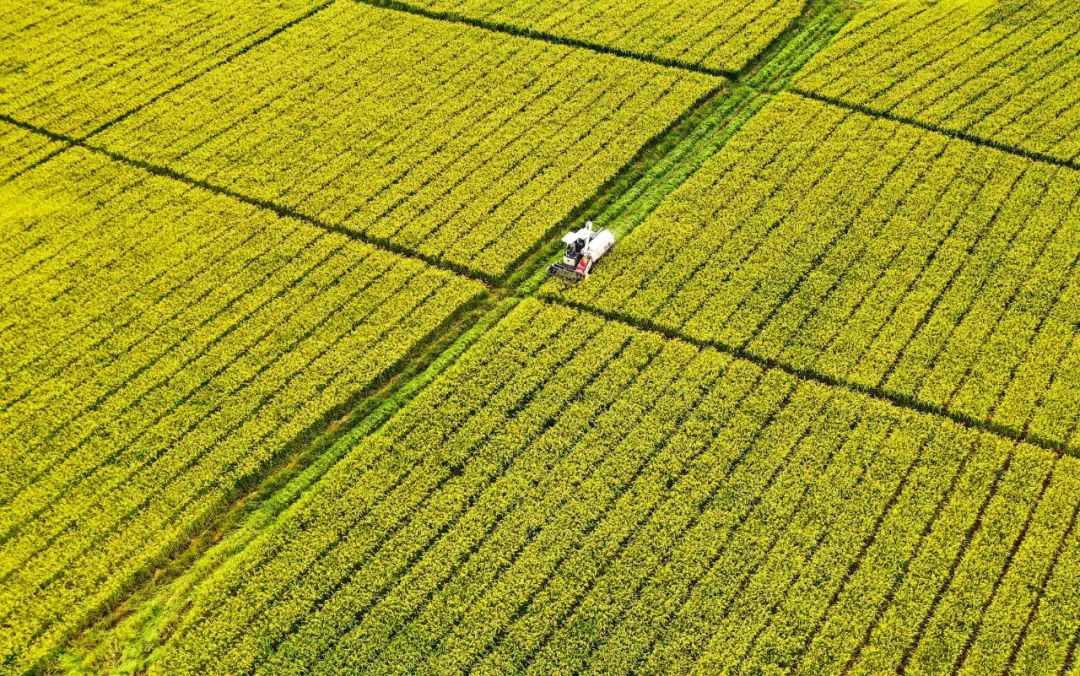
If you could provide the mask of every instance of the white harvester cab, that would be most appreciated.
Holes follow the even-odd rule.
[[[592,221],[587,221],[585,227],[568,233],[561,238],[567,247],[562,261],[552,264],[548,269],[549,274],[574,282],[582,281],[588,278],[594,264],[611,249],[615,242],[615,235],[609,230],[594,231]]]

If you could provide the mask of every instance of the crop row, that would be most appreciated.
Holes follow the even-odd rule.
[[[133,115],[93,140],[108,148],[259,199],[286,206],[321,221],[495,277],[501,276],[582,202],[615,175],[641,147],[722,81],[705,76],[344,1],[332,6]]]
[[[1005,145],[1075,163],[1080,157],[1080,15],[1071,4],[1042,0],[919,3],[891,0],[866,7],[845,29],[841,36],[803,71],[795,84],[798,89]]]
[[[568,2],[533,2],[494,0],[406,0],[404,4],[439,14],[447,14],[608,48],[616,51],[645,55],[668,62],[696,65],[730,73],[740,71],[792,23],[803,9],[806,0],[741,0],[737,2],[705,4],[684,0],[673,2],[620,0],[600,4],[579,0]]]
[[[1080,464],[1037,449],[786,374],[567,308],[528,299],[381,431],[359,443],[310,493],[204,584],[150,667],[166,673],[244,672],[337,673],[356,671],[605,672],[687,670],[753,665],[825,672],[917,666],[940,672],[951,665],[985,673],[1013,664],[1051,671],[1063,664],[1080,621],[1072,568],[1080,547],[1075,521],[1080,500]]]
[[[7,665],[28,666],[123,589],[135,575],[178,544],[240,486],[288,452],[293,444],[389,373],[409,351],[482,290],[479,284],[196,188],[129,168],[82,149],[71,149],[0,190],[3,274],[0,284],[0,459],[0,656]]]
[[[780,96],[620,245],[589,285],[550,287],[578,302],[680,331],[690,337],[748,350],[755,355],[994,424],[1055,444],[1077,446],[1080,420],[1080,226],[1080,173],[789,94]]]
[[[5,181],[61,148],[61,143],[51,140],[47,137],[31,132],[0,120],[0,182]]]
[[[90,3],[47,3],[13,0],[0,9],[0,53],[4,54],[4,65],[0,72],[0,111],[22,121],[44,127],[53,132],[81,136],[114,119],[269,35],[275,28],[302,17],[318,4],[312,0],[258,0],[231,9],[209,0],[181,4],[162,0],[108,0]]]

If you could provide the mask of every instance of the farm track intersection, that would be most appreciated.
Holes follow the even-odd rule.
[[[873,104],[820,93],[807,84],[829,51],[857,39],[863,23],[853,22],[828,50],[813,55],[851,14],[850,9],[837,13],[835,21],[825,15],[835,11],[828,3],[809,3],[790,27],[776,30],[755,49],[763,54],[733,66],[715,69],[729,75],[726,81],[703,73],[701,67],[680,69],[678,61],[662,52],[626,49],[618,42],[579,40],[573,30],[564,33],[533,29],[533,20],[505,23],[498,15],[492,15],[498,21],[476,18],[467,3],[442,18],[417,17],[408,8],[377,8],[343,2],[289,8],[279,25],[239,32],[245,36],[239,43],[224,39],[226,46],[208,61],[200,59],[127,97],[130,105],[121,111],[107,101],[105,107],[77,106],[56,119],[34,115],[33,91],[18,106],[0,105],[6,177],[3,175],[14,231],[24,228],[32,234],[36,224],[56,217],[42,214],[35,205],[21,201],[35,190],[44,196],[40,203],[56,198],[42,184],[51,171],[79,172],[82,166],[99,166],[130,176],[142,174],[155,185],[169,184],[180,205],[189,195],[205,196],[206,201],[229,205],[222,213],[254,213],[271,222],[288,222],[295,230],[322,234],[311,237],[336,242],[345,248],[371,251],[372,260],[401,260],[401,265],[423,271],[417,274],[451,280],[448,293],[459,298],[440,314],[425,317],[432,325],[398,352],[400,363],[373,380],[392,382],[389,390],[378,390],[377,383],[344,387],[350,394],[337,404],[329,404],[307,424],[298,424],[292,441],[282,442],[282,450],[269,452],[265,464],[251,469],[251,480],[239,480],[214,501],[203,493],[198,496],[214,505],[203,512],[193,512],[186,529],[140,564],[137,560],[98,598],[89,602],[95,608],[76,615],[69,623],[47,630],[47,623],[28,630],[39,643],[27,654],[19,654],[28,634],[12,634],[11,642],[4,644],[9,665],[26,665],[57,657],[57,647],[73,639],[65,659],[86,659],[86,664],[100,664],[116,657],[101,655],[97,632],[111,630],[95,628],[80,638],[78,632],[101,615],[101,609],[142,588],[150,568],[162,563],[162,552],[180,547],[208,523],[211,528],[228,502],[239,502],[301,446],[326,436],[320,443],[334,447],[335,429],[348,428],[354,421],[341,426],[329,424],[350,410],[368,410],[359,404],[366,391],[373,401],[390,396],[404,383],[393,379],[398,372],[415,374],[438,356],[424,349],[440,326],[452,326],[463,339],[474,321],[478,326],[497,326],[469,336],[464,354],[439,367],[451,369],[424,379],[424,385],[408,398],[417,397],[411,405],[404,400],[397,415],[375,426],[373,440],[389,433],[407,420],[423,418],[425,393],[457,382],[458,362],[467,364],[477,346],[499,337],[513,343],[513,329],[506,328],[521,316],[540,311],[538,307],[573,317],[572,322],[596,326],[606,348],[621,350],[609,358],[622,364],[623,351],[640,342],[659,341],[670,349],[716,354],[716,363],[740,364],[739,368],[756,369],[775,378],[790,378],[800,388],[843,393],[829,396],[823,406],[837,398],[856,408],[865,407],[875,412],[852,414],[850,426],[816,431],[795,439],[786,454],[805,448],[809,443],[824,451],[835,440],[839,447],[814,460],[824,462],[822,483],[808,483],[802,489],[791,488],[806,501],[789,505],[804,515],[806,532],[788,535],[777,522],[760,521],[759,530],[747,529],[745,522],[764,508],[766,497],[779,490],[774,483],[767,483],[760,495],[747,491],[746,518],[734,506],[726,517],[740,520],[722,549],[687,550],[677,531],[652,530],[673,537],[669,556],[705,556],[707,568],[676,568],[668,572],[639,580],[622,577],[617,565],[610,576],[597,571],[586,584],[584,597],[567,596],[569,605],[553,619],[536,609],[531,597],[514,606],[511,598],[522,591],[510,582],[522,567],[517,560],[529,550],[547,545],[533,543],[553,536],[543,525],[528,526],[523,545],[511,545],[509,539],[504,550],[482,539],[450,556],[464,567],[447,570],[448,578],[434,587],[424,587],[419,576],[438,562],[428,557],[430,549],[454,546],[464,535],[459,536],[460,520],[439,528],[421,549],[403,559],[408,580],[418,579],[416,589],[368,578],[377,572],[360,561],[346,576],[346,582],[334,583],[328,591],[317,591],[311,616],[299,615],[283,628],[265,627],[265,633],[225,644],[225,655],[244,655],[251,668],[306,664],[310,652],[302,637],[309,637],[312,646],[330,640],[330,648],[319,668],[341,670],[366,655],[436,668],[453,665],[460,668],[486,668],[500,670],[517,666],[544,671],[554,667],[554,654],[569,658],[568,667],[676,669],[697,665],[701,669],[726,665],[786,665],[803,669],[830,666],[872,670],[887,665],[922,669],[948,663],[954,670],[1051,667],[1066,671],[1074,666],[1078,620],[1069,614],[1072,592],[1061,580],[1078,563],[1075,543],[1076,506],[1067,497],[1075,461],[1077,412],[1070,408],[1079,398],[1068,365],[1079,349],[1074,336],[1080,328],[1075,303],[1066,300],[1076,297],[1075,252],[1068,248],[1077,223],[1068,201],[1075,191],[1073,160],[1054,146],[1005,142],[1015,136],[973,134],[971,130],[957,130],[947,118],[914,119],[915,125],[904,124],[907,117],[893,111],[877,113]],[[226,120],[219,132],[205,127],[180,128],[178,120],[192,119],[197,108],[220,100],[245,67],[268,73],[264,85],[269,93],[280,79],[260,54],[278,45],[288,46],[294,40],[293,50],[327,32],[331,26],[348,28],[350,20],[355,30],[375,30],[378,19],[362,18],[383,15],[425,26],[429,39],[437,44],[441,35],[473,35],[479,44],[513,44],[542,72],[547,59],[583,59],[573,76],[588,79],[588,63],[602,63],[597,78],[613,72],[619,81],[642,74],[642,82],[659,81],[659,97],[672,96],[670,106],[604,164],[604,170],[587,172],[591,177],[553,210],[539,217],[513,251],[501,252],[496,245],[500,236],[513,231],[515,216],[489,233],[474,229],[477,244],[454,249],[454,234],[441,234],[438,224],[425,235],[399,236],[402,228],[412,227],[414,215],[432,213],[445,204],[446,195],[462,194],[460,205],[446,207],[449,214],[468,213],[471,194],[491,201],[484,208],[501,209],[501,205],[520,198],[522,206],[537,198],[499,195],[486,190],[480,171],[490,171],[490,160],[510,146],[482,139],[459,141],[470,152],[487,147],[487,155],[460,154],[464,162],[457,164],[454,155],[446,155],[446,161],[424,170],[432,176],[446,176],[445,187],[432,187],[423,199],[409,208],[409,217],[398,223],[389,222],[395,232],[381,232],[369,225],[354,226],[341,216],[324,217],[325,211],[312,211],[302,195],[315,195],[356,164],[350,153],[358,152],[349,146],[332,150],[321,172],[324,175],[309,186],[294,183],[279,167],[274,173],[259,173],[277,161],[282,168],[300,162],[324,143],[291,157],[287,147],[268,146],[264,158],[246,168],[241,164],[223,164],[217,159],[229,148],[238,149],[237,161],[258,148],[227,140],[234,129],[238,139],[251,138],[258,142],[259,127],[243,127],[262,113],[281,120],[290,110],[301,112],[289,127],[304,129],[302,120],[319,106],[305,113],[304,104],[313,94],[337,81],[333,69],[319,68],[316,60],[313,72],[325,75],[325,82],[307,79],[311,92],[303,91],[302,84],[289,88],[296,99],[277,112],[271,107],[279,95],[260,101],[257,97],[235,103],[236,119]],[[822,130],[818,136],[840,141],[874,128],[885,134],[879,144],[881,185],[902,191],[901,180],[919,182],[922,176],[943,174],[933,158],[945,158],[957,165],[957,157],[973,155],[1015,170],[1002,170],[1002,187],[1020,186],[1015,205],[978,199],[974,203],[978,209],[990,208],[987,240],[980,235],[964,250],[958,243],[959,258],[970,259],[956,268],[942,264],[947,292],[932,299],[929,308],[911,314],[924,318],[916,321],[914,334],[928,337],[923,341],[933,352],[917,343],[891,356],[895,361],[883,374],[855,378],[805,358],[809,345],[795,350],[776,328],[818,325],[829,327],[822,314],[800,319],[788,309],[819,312],[811,300],[826,297],[841,309],[844,296],[833,295],[833,291],[858,294],[852,288],[866,273],[849,279],[835,270],[861,270],[869,261],[892,260],[883,237],[880,246],[866,237],[859,215],[849,223],[842,218],[830,221],[837,239],[829,239],[831,231],[815,233],[825,238],[823,253],[807,248],[805,261],[812,264],[804,274],[794,265],[790,271],[795,286],[763,285],[760,278],[745,275],[738,266],[725,273],[722,260],[713,279],[745,279],[741,287],[753,293],[770,289],[782,301],[778,304],[761,306],[761,315],[752,314],[760,304],[758,297],[737,298],[727,314],[737,320],[733,325],[698,319],[697,324],[673,323],[665,315],[654,315],[648,304],[623,308],[614,298],[606,297],[602,287],[605,272],[611,281],[624,278],[621,261],[632,262],[636,241],[645,241],[655,223],[680,209],[680,201],[714,171],[715,165],[730,161],[750,161],[756,135],[763,126],[783,130],[784,117],[797,118],[808,110],[845,119],[839,130]],[[13,281],[38,278],[55,284],[31,285],[33,293],[9,297],[23,303],[5,317],[2,329],[19,340],[6,345],[21,345],[24,336],[32,346],[36,333],[24,324],[56,299],[67,299],[71,320],[76,322],[61,331],[76,335],[83,325],[95,326],[92,315],[82,320],[79,313],[92,309],[77,304],[93,298],[93,290],[77,278],[50,277],[53,271],[72,270],[113,280],[119,297],[110,300],[119,308],[128,299],[123,295],[125,279],[165,280],[167,276],[151,269],[130,270],[101,259],[96,268],[75,257],[76,247],[33,237],[6,239],[7,251],[19,252],[10,269]],[[596,205],[613,213],[612,226],[627,236],[625,254],[616,248],[616,257],[599,268],[601,284],[574,289],[583,294],[564,296],[563,291],[547,287],[538,290],[532,271],[541,268],[550,249],[546,245],[552,235]],[[4,409],[50,411],[90,405],[90,414],[98,413],[107,424],[109,406],[129,411],[124,401],[112,398],[140,376],[123,376],[114,386],[104,383],[91,401],[86,396],[98,385],[92,381],[71,386],[76,394],[45,392],[44,399],[34,400],[35,382],[14,380]],[[981,331],[982,321],[989,321],[990,333],[1001,337],[986,346],[1013,356],[1009,340],[1019,329],[1053,346],[1064,365],[1050,361],[1036,364],[1020,359],[989,374],[978,365],[986,360],[956,357],[965,353],[964,343],[952,334],[969,337]],[[13,553],[4,555],[5,584],[23,574],[16,569],[36,551],[47,551],[54,544],[67,548],[65,519],[82,509],[80,501],[60,505],[54,524],[46,519],[38,526],[42,531],[20,540],[21,517],[14,518],[2,545]],[[218,570],[205,573],[205,579],[193,586],[191,598],[207,604],[230,571],[259,554],[270,538],[305,509],[312,509],[310,496],[291,508],[280,504],[280,515],[264,523],[260,533],[253,533],[251,546],[237,546],[238,554]],[[450,617],[448,589],[481,594],[503,624],[494,628],[479,625],[466,633],[434,634],[431,644],[418,638],[428,630],[424,622],[446,623]],[[638,594],[664,585],[689,584],[685,603],[671,612],[680,620],[677,628],[656,632],[667,620],[654,608],[636,608],[633,604],[600,610],[598,596],[607,593],[610,598],[635,589]],[[930,576],[938,586],[936,593],[910,588],[908,573],[875,573],[882,558],[892,557],[878,535],[882,528],[902,529],[911,560],[923,566],[921,575]],[[611,562],[646,554],[636,553],[637,531],[627,531],[625,538],[603,510],[602,517],[582,533],[582,542],[599,548],[614,547]],[[901,463],[888,476],[879,480],[872,457],[858,454],[860,448],[882,449],[857,440],[850,441],[841,431],[864,433],[874,417],[901,419],[898,429],[882,423],[886,438],[904,438],[909,444],[885,444],[881,463]],[[115,204],[119,214],[151,214],[162,207],[160,198],[129,199],[125,191],[99,200],[94,191],[118,189],[115,186],[89,188],[70,201],[76,207],[80,199]],[[326,476],[325,483],[313,477],[309,495],[321,495],[377,441],[339,440],[341,461]],[[838,540],[825,532],[830,519],[846,517],[852,505],[849,492],[880,505],[877,511],[859,516],[849,540]],[[959,463],[949,483],[931,488],[921,483],[925,448],[935,449],[934,462]],[[197,640],[201,631],[215,630],[217,620],[199,614],[171,618],[167,632]],[[864,592],[881,601],[870,616],[859,618],[868,629],[864,637],[842,630],[851,621],[853,595]],[[400,530],[372,531],[371,556],[384,556],[384,547],[407,552],[394,543],[422,525],[409,519],[401,523]],[[223,261],[245,251],[248,241],[241,232],[227,234],[211,229],[198,234],[211,239],[193,250],[211,252],[221,242],[232,242]],[[770,223],[766,219],[758,227],[765,228],[764,252],[792,242],[798,252],[799,239],[784,239],[787,228],[798,226],[798,220]],[[425,499],[450,500],[447,486],[456,486],[470,471],[482,471],[481,465],[471,468],[469,459],[451,465],[452,475],[435,486]],[[547,395],[546,384],[528,399],[567,396],[564,406],[594,406],[597,417],[616,403],[591,403],[585,392],[566,394],[563,385]],[[182,645],[166,641],[149,662],[158,668],[187,664]],[[499,556],[499,552],[515,551],[511,562],[496,566],[490,592],[480,582],[474,590],[464,580],[482,579],[484,557]],[[538,591],[541,595],[560,579],[577,574],[577,559],[569,554],[555,556],[550,579]],[[592,626],[593,618],[608,618],[611,639],[583,641],[573,637],[573,626]],[[982,384],[990,377],[1000,391],[1012,382],[1035,376],[1024,393],[989,399]],[[907,438],[922,438],[910,429],[910,420],[931,421],[950,430],[945,436],[952,441],[938,441],[937,431],[922,443]],[[338,617],[332,609],[360,603],[355,626],[332,628],[321,617]],[[1014,213],[1023,219],[1027,213],[1063,213],[1063,220],[1037,219],[1036,225],[1018,229],[997,212]],[[42,578],[26,579],[26,589],[46,590],[64,567],[62,557],[57,570],[35,566],[34,574]],[[166,242],[169,237],[177,237],[169,250],[178,261],[189,253],[189,242],[200,241],[181,232],[154,234]],[[908,628],[913,634],[888,642],[896,622],[906,622],[903,612],[922,613],[922,622]],[[410,597],[429,589],[407,614],[385,615],[383,608],[394,607],[400,594]],[[732,579],[735,586],[720,606],[706,609],[718,579]],[[626,96],[612,99],[617,115],[629,101],[648,94],[647,87],[633,85],[626,88]],[[743,556],[744,551],[758,551],[758,564],[732,570],[724,557]],[[105,241],[114,253],[154,246],[155,238],[142,242]],[[998,268],[1026,270],[1023,284],[1001,285]],[[859,211],[858,187],[841,188],[836,201]],[[14,504],[20,499],[36,508],[44,508],[34,495],[14,489],[4,494]],[[939,529],[953,528],[961,540],[957,551],[942,545]],[[693,385],[707,400],[710,392],[726,391],[725,379]],[[399,197],[389,195],[386,202],[394,208],[426,193],[410,188]],[[981,489],[969,488],[964,478],[977,471],[990,471]],[[962,289],[983,304],[957,304],[947,290]],[[770,537],[766,549],[743,550],[742,538]],[[551,171],[537,164],[537,168],[522,167],[522,184],[529,185],[535,177]],[[54,371],[80,356],[57,352],[49,355]],[[570,495],[564,504],[554,506],[551,524],[558,524],[565,507],[585,497]],[[710,223],[690,220],[685,223],[708,237],[717,237]],[[12,458],[33,438],[24,438],[22,429],[13,435]],[[803,552],[790,555],[804,567],[784,568],[778,559],[782,552]],[[753,475],[768,482],[782,481],[793,469],[776,469],[779,474]],[[513,138],[526,141],[520,152],[524,158],[541,145],[530,143],[527,133]],[[808,585],[802,592],[773,596],[785,584]],[[984,439],[974,446],[991,450],[972,451],[953,437]],[[923,521],[895,516],[904,509],[922,510]],[[765,161],[799,169],[794,155]],[[533,506],[531,493],[509,493],[511,500]],[[543,96],[535,98],[536,104],[522,102],[520,110],[539,104],[535,114],[544,117]],[[581,120],[585,129],[601,128],[607,118]],[[795,78],[795,93],[785,93],[792,76],[810,58],[810,64]],[[461,512],[461,520],[471,523],[473,519],[486,520],[485,513]],[[817,598],[816,610],[808,615],[799,599]],[[489,525],[492,538],[502,533],[503,516]],[[869,191],[866,200],[883,200],[873,184],[860,186]],[[398,508],[401,499],[394,496],[379,504],[389,510]],[[141,660],[154,650],[153,646],[133,645]],[[676,430],[698,411],[692,404],[685,419],[675,416]],[[576,181],[552,176],[552,190]],[[403,178],[389,183],[394,186],[410,180],[410,167],[403,165]],[[3,587],[13,599],[24,593],[19,586]],[[600,101],[618,85],[599,85]],[[122,322],[106,329],[113,331],[132,331],[131,325]],[[664,513],[649,511],[637,518],[650,522]],[[293,591],[274,592],[270,608]],[[939,364],[947,365],[952,376],[935,376]],[[957,184],[989,180],[966,174]],[[987,532],[1010,534],[999,542],[989,540]],[[573,359],[574,351],[589,350],[591,344],[577,345],[564,359]],[[57,486],[65,486],[78,477],[51,479]],[[654,447],[655,457],[670,457],[666,447]],[[920,358],[918,373],[907,367],[913,356]],[[99,553],[107,571],[112,549]],[[415,144],[424,142],[424,128],[415,129]],[[588,540],[597,531],[611,533],[608,539]],[[603,135],[596,137],[597,148],[611,147]],[[484,109],[463,109],[483,121]],[[1015,250],[1031,254],[1025,259],[1003,254]],[[811,180],[808,185],[829,184],[828,176]],[[920,149],[911,161],[899,162],[912,149]],[[687,312],[690,319],[697,315],[677,303],[674,312]],[[46,416],[52,424],[65,424],[65,417]],[[591,110],[592,100],[583,99],[578,110]],[[590,384],[606,374],[581,375]],[[178,568],[171,575],[180,584],[185,570]],[[54,432],[37,430],[34,438],[49,438]],[[836,157],[855,152],[836,145]],[[551,452],[575,453],[554,443]],[[678,482],[664,483],[665,490],[678,491]],[[497,47],[480,50],[500,59]],[[767,415],[762,422],[766,430],[776,421]],[[1027,505],[1013,513],[1001,505]],[[539,292],[545,303],[524,299]],[[216,648],[205,653],[205,659],[217,659]],[[48,321],[59,325],[66,316],[49,317]],[[959,496],[974,490],[961,508]],[[703,635],[713,636],[711,643],[698,645]],[[931,260],[952,260],[932,251]],[[338,134],[354,133],[355,127],[342,127]],[[434,80],[453,75],[451,72],[432,74]],[[341,194],[356,194],[355,188],[342,187]],[[755,248],[739,254],[753,260]],[[639,475],[633,474],[627,486],[636,486]],[[513,172],[520,164],[508,163],[505,172]],[[951,628],[958,624],[968,628],[967,634]],[[983,289],[992,289],[998,296],[983,296]],[[544,570],[544,561],[532,565],[532,570]],[[70,227],[78,227],[83,216],[75,217]],[[787,411],[792,402],[785,400],[779,411]],[[317,558],[313,566],[333,566]],[[958,318],[953,325],[936,317]],[[744,325],[752,329],[748,335],[738,333]],[[496,182],[513,173],[494,174]],[[345,213],[354,213],[346,196]],[[84,428],[93,440],[96,427]],[[414,652],[414,646],[429,646],[427,651]],[[820,189],[821,197],[832,199],[824,187]],[[135,367],[138,374],[156,366]],[[145,451],[132,451],[133,457],[145,457]],[[951,230],[944,230],[944,242],[950,241]],[[788,144],[792,152],[798,147],[797,139]],[[438,241],[425,245],[431,232]],[[514,50],[508,49],[504,58],[513,59]],[[22,363],[10,362],[15,374]],[[207,34],[208,44],[221,37]],[[121,632],[129,630],[133,624],[121,624]],[[852,471],[843,471],[843,462],[849,462]],[[522,130],[533,123],[521,119]],[[81,357],[92,364],[93,353]],[[25,356],[37,364],[36,353]],[[262,585],[256,575],[249,584]],[[136,612],[124,612],[130,619],[138,616]],[[562,601],[552,601],[552,613]],[[613,122],[615,130],[628,123]],[[785,50],[785,45],[799,45],[799,48]],[[312,516],[313,524],[326,517]],[[430,157],[439,157],[440,145]],[[251,233],[257,239],[271,235]],[[470,642],[481,639],[480,649]],[[1029,347],[1032,355],[1043,349]],[[529,647],[530,642],[540,641],[539,646]],[[374,594],[367,602],[362,594]],[[554,87],[561,77],[552,77]],[[200,54],[198,45],[190,53]],[[522,403],[523,411],[533,404]],[[176,212],[182,217],[192,211]],[[632,108],[626,114],[638,116]],[[216,273],[227,277],[226,269]],[[141,413],[137,404],[132,413]]]

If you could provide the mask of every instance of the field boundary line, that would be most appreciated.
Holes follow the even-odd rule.
[[[577,216],[563,220],[567,230],[589,213],[620,238],[630,235],[666,198],[727,144],[732,137],[773,99],[777,90],[784,90],[794,74],[832,39],[850,19],[852,12],[839,10],[826,1],[810,0],[802,14],[793,21],[781,40],[763,50],[739,72],[737,77],[720,84],[692,106],[666,130],[655,137],[613,179],[577,208]],[[560,258],[563,244],[552,238],[561,228],[554,228],[547,239],[522,261],[515,262],[505,284],[521,296],[533,296],[546,279],[546,264]]]
[[[554,45],[581,49],[667,68],[673,68],[734,80],[738,79],[745,69],[738,71],[713,68],[678,59],[672,59],[586,40],[561,36],[553,33],[526,28],[508,23],[474,18],[452,11],[439,11],[415,6],[399,0],[351,0],[359,4],[363,4],[384,9],[406,13],[438,21],[460,24],[530,40],[544,42]]]
[[[470,498],[467,503],[450,516],[433,531],[423,544],[410,554],[400,569],[400,575],[382,585],[358,608],[350,608],[351,620],[344,632],[336,633],[323,647],[314,664],[324,664],[356,627],[360,626],[369,613],[385,600],[399,585],[404,577],[466,517],[473,505],[480,502],[482,496],[498,484],[534,446],[536,438],[508,454],[508,463],[493,475],[482,478],[470,491]],[[353,562],[338,580],[321,594],[305,613],[296,617],[289,630],[280,636],[273,650],[297,634],[310,618],[321,612],[340,590],[354,584],[357,574],[378,558],[397,537],[399,532],[407,527],[417,513],[430,508],[447,483],[457,477],[452,470],[436,482],[411,511],[380,534],[378,542],[359,560]],[[508,410],[502,423],[509,424],[533,405],[541,391],[551,380],[545,382],[525,395]],[[604,375],[603,367],[588,376],[587,381],[576,387],[569,399],[575,398]],[[473,451],[499,433],[496,426],[473,446]],[[624,340],[614,354],[621,354],[631,342],[632,336]],[[589,338],[594,338],[606,328],[601,325]],[[338,541],[332,548],[337,549],[344,541]],[[495,528],[503,520],[497,517]],[[546,351],[550,346],[544,345],[540,351]],[[273,608],[267,607],[263,612],[269,612]]]
[[[221,195],[229,197],[254,207],[272,212],[280,217],[293,219],[328,232],[342,235],[353,241],[360,242],[402,257],[422,262],[428,266],[482,283],[491,290],[500,282],[497,278],[442,259],[417,252],[387,240],[351,230],[343,226],[330,223],[303,213],[291,207],[280,205],[270,201],[252,197],[226,187],[220,186],[205,180],[193,178],[170,168],[145,162],[88,142],[86,140],[55,132],[13,118],[0,112],[0,120],[14,124],[30,131],[69,143],[69,147],[78,147],[104,156],[112,160],[147,172],[154,175],[171,179]]]
[[[445,322],[451,331],[441,341],[437,332],[432,332],[433,342],[420,344],[401,361],[401,369],[371,386],[368,393],[359,393],[357,406],[345,410],[326,427],[298,446],[300,454],[283,456],[284,462],[268,469],[265,476],[242,487],[228,509],[191,538],[170,560],[179,560],[175,567],[166,562],[164,580],[155,580],[147,591],[94,620],[82,634],[90,640],[71,646],[59,655],[62,662],[85,668],[121,654],[101,640],[114,622],[129,638],[122,647],[124,661],[152,659],[158,631],[169,633],[176,627],[183,604],[170,605],[170,600],[185,599],[228,561],[265,533],[265,527],[299,502],[309,500],[309,489],[360,440],[379,429],[441,374],[454,365],[467,350],[520,302],[513,296],[497,301],[489,294],[473,301],[470,308],[463,308]]]
[[[1069,169],[1080,171],[1080,162],[1073,160],[1066,160],[1044,153],[1025,149],[999,142],[989,138],[920,121],[913,118],[875,109],[866,105],[851,103],[832,97],[819,94],[794,85],[787,90],[802,97],[877,118],[884,119],[950,137],[1026,159]]]
[[[376,512],[384,501],[392,499],[396,491],[416,472],[421,469],[422,460],[417,459],[399,472],[399,477],[394,479],[389,488],[380,488],[377,497],[361,511],[356,513],[348,523],[347,535],[362,525],[362,519]],[[444,475],[433,479],[433,485],[425,488],[423,497],[412,507],[410,513],[425,509],[429,502],[437,493],[464,465],[457,461]],[[368,561],[399,531],[407,525],[402,522],[408,517],[404,515],[379,536],[379,540],[364,556]],[[325,543],[318,555],[309,562],[303,570],[307,571],[328,553],[345,544],[339,539]],[[555,349],[544,342],[529,350],[528,359],[544,359],[543,355]],[[485,404],[491,402],[492,398],[505,392],[511,383],[504,382],[492,391]],[[361,475],[365,475],[374,469],[379,459],[373,458],[364,463]],[[521,395],[521,399],[516,405],[527,406],[526,397],[530,401],[536,394],[536,387]],[[260,617],[269,610],[270,604],[266,600],[259,604],[256,617]],[[362,566],[354,563],[341,574],[350,576]],[[321,607],[332,594],[326,592],[314,600]],[[450,432],[456,435],[464,421],[456,421]],[[306,620],[301,615],[290,622],[298,627]],[[259,569],[268,562],[268,559],[264,554],[258,561]],[[279,637],[279,641],[286,639],[294,630],[289,630],[287,634]],[[339,589],[343,581],[339,580],[333,584],[335,589]],[[274,594],[286,593],[286,586]],[[273,555],[280,553],[280,549],[274,549]],[[601,325],[596,328],[596,332],[604,327]],[[314,491],[314,497],[318,497],[318,491]],[[410,425],[408,435],[414,427]],[[490,363],[485,361],[485,368]],[[491,434],[490,430],[485,436]]]
[[[805,0],[799,14],[792,18],[783,30],[758,52],[747,59],[746,63],[737,71],[735,79],[748,84],[755,83],[758,75],[764,73],[768,80],[768,66],[782,55],[786,48],[810,28],[815,28],[815,21],[824,13],[841,11],[837,4],[829,0]],[[837,28],[837,32],[846,23],[851,14],[850,12]],[[815,49],[806,61],[819,51]],[[801,69],[804,61],[795,72]]]
[[[131,116],[214,70],[229,63],[287,30],[324,10],[337,0],[324,0],[302,14],[274,28],[259,38],[203,68],[188,77],[101,124],[80,136],[53,133],[32,123],[25,122],[4,113],[0,113],[0,119],[34,133],[66,144],[0,181],[0,186],[9,183],[26,173],[46,163],[67,150],[119,123]]]
[[[1073,448],[1064,442],[1057,442],[1035,435],[1027,435],[1009,426],[982,420],[960,412],[947,410],[943,407],[891,392],[882,388],[863,385],[824,374],[813,369],[796,367],[776,358],[762,356],[751,351],[719,341],[695,338],[650,320],[596,308],[584,303],[563,298],[550,292],[541,291],[537,296],[544,302],[561,305],[610,320],[619,321],[663,336],[670,339],[679,340],[703,348],[712,348],[750,362],[766,370],[778,370],[798,378],[860,394],[904,409],[948,419],[964,427],[980,433],[990,433],[1009,441],[1032,445],[1059,457],[1066,455],[1080,456],[1080,450]]]
[[[333,4],[337,0],[324,0],[300,15],[274,28],[267,33],[221,59],[207,66],[180,82],[158,93],[93,129],[79,138],[83,141],[117,124],[212,71],[230,63],[255,48],[271,40],[285,31],[319,13]]]

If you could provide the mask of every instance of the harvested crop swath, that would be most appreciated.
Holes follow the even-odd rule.
[[[377,434],[367,438],[259,539],[206,582],[150,670],[165,673],[511,672],[682,672],[696,663],[707,673],[723,667],[803,667],[815,673],[837,673],[848,663],[877,668],[904,662],[945,672],[953,665],[1000,671],[1016,648],[1051,671],[1062,663],[1080,619],[1072,568],[1080,547],[1074,524],[1080,497],[1080,462],[841,390],[566,308],[527,300]]]
[[[7,180],[45,158],[51,153],[62,148],[63,144],[41,135],[29,131],[15,125],[0,121],[0,182]]]
[[[650,56],[663,61],[694,65],[730,73],[738,72],[760,53],[799,16],[807,0],[741,0],[734,2],[705,3],[694,0],[618,0],[600,3],[585,0],[528,2],[520,0],[405,0],[405,4],[438,14],[447,14],[504,26],[527,32],[549,35],[624,52]]]
[[[1080,200],[1080,173],[792,95],[783,95],[750,122],[731,142],[609,255],[587,284],[564,291],[574,301],[679,331],[695,339],[714,341],[801,369],[1009,429],[1014,434],[1080,450]]]
[[[857,15],[831,47],[821,52],[796,81],[796,88],[823,96],[1027,151],[1074,163],[1080,159],[1080,14],[1075,3],[1052,0],[889,0],[870,6]]]
[[[315,0],[256,0],[227,5],[211,0],[178,3],[167,0],[101,0],[93,2],[13,0],[5,3],[0,16],[0,112],[57,133],[82,136],[233,55],[315,7]]]
[[[0,559],[0,663],[24,669],[123,590],[133,577],[179,544],[238,489],[386,375],[408,351],[482,290],[476,283],[170,179],[156,177],[81,149],[71,149],[0,189]]]
[[[617,173],[643,145],[721,81],[715,78],[343,1],[331,7],[137,113],[93,140],[113,150],[255,198],[288,207],[321,221],[498,278],[539,242],[571,211]]]

